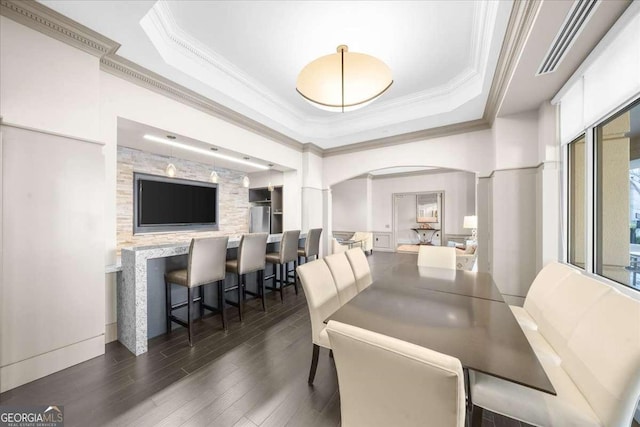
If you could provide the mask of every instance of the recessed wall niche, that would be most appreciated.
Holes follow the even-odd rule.
[[[247,173],[238,171],[216,167],[219,177],[218,189],[219,193],[219,230],[203,232],[177,232],[133,235],[133,172],[140,172],[157,175],[165,175],[165,169],[169,161],[175,165],[177,178],[209,182],[212,169],[211,165],[177,158],[164,156],[124,147],[118,147],[117,152],[117,248],[118,256],[122,247],[182,242],[188,241],[194,237],[201,237],[221,235],[238,235],[248,232],[248,189],[242,186],[242,177]]]

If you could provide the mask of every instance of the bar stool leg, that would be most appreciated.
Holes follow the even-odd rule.
[[[166,331],[167,333],[171,332],[171,326],[172,326],[171,322],[172,308],[171,310],[172,305],[171,300],[171,283],[166,280],[166,278],[165,277],[166,297],[165,299],[166,303]]]
[[[260,290],[260,293],[262,301],[262,307],[264,312],[266,312],[266,305],[265,284],[265,271],[263,270],[259,270],[258,273],[258,286]]]
[[[243,305],[242,294],[242,290],[244,275],[237,274],[237,279],[238,283],[237,286],[238,308],[239,314],[239,318],[242,323],[243,320],[243,310],[242,303]]]
[[[189,344],[192,348],[193,345],[192,340],[192,312],[191,314],[193,302],[192,297],[192,288],[188,287],[187,290],[187,310],[188,338]]]
[[[207,285],[201,285],[199,289],[200,302],[199,306],[200,312],[200,318],[201,320],[204,316],[204,312],[205,306],[204,308],[205,300],[205,286]]]
[[[284,289],[286,281],[286,275],[285,273],[286,269],[285,264],[281,264],[280,267],[280,279],[281,277],[280,284],[280,288],[281,302],[284,302]]]
[[[298,262],[297,261],[293,261],[294,265],[294,268],[293,273],[294,271],[293,283],[295,291],[295,293],[297,296],[299,292],[298,289],[298,285],[296,272],[298,264]]]
[[[227,332],[227,323],[225,305],[225,297],[224,292],[225,294],[224,287],[225,283],[224,279],[219,281],[218,282],[218,306],[221,313],[222,323],[223,329]]]

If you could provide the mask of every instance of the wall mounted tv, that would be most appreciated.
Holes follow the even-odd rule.
[[[217,184],[138,173],[134,173],[134,233],[204,230],[218,230],[218,188]]]

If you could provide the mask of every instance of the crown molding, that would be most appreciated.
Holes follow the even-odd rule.
[[[493,124],[503,100],[519,59],[542,4],[542,0],[514,0],[513,6],[502,46],[483,115],[483,119],[489,124]]]
[[[100,69],[121,78],[175,100],[253,132],[301,152],[303,145],[299,142],[235,111],[172,81],[117,55],[106,55],[100,59]]]
[[[74,21],[34,0],[0,0],[0,15],[4,16],[26,26],[72,46],[80,49],[96,57],[101,57],[106,54],[115,52],[120,47],[118,43]]]
[[[304,153],[309,152],[317,155],[321,157],[323,157],[324,151],[325,150],[315,144],[311,143],[304,143],[302,148],[302,152]]]
[[[325,148],[323,157],[333,156],[391,146],[452,135],[489,129],[491,125],[483,119],[475,120],[448,125],[392,136],[326,149]]]

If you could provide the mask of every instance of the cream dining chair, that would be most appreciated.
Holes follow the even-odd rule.
[[[418,255],[417,265],[423,267],[432,267],[439,268],[456,269],[456,257],[455,248],[451,247],[424,245],[420,245]]]
[[[323,259],[319,259],[305,264],[297,268],[297,273],[304,290],[310,315],[312,334],[313,350],[312,361],[308,381],[309,384],[313,384],[318,362],[320,346],[331,350],[331,348],[325,328],[324,320],[340,308],[341,304],[338,296],[338,291],[331,272]]]
[[[345,304],[359,293],[356,284],[356,279],[345,252],[326,256],[324,259],[331,273],[338,292],[338,296],[341,306]]]
[[[356,279],[356,286],[359,292],[371,285],[372,281],[372,277],[368,261],[366,256],[361,248],[354,248],[345,252]]]
[[[412,426],[463,427],[465,420],[465,403],[464,380],[461,363],[458,359],[403,341],[353,326],[329,320],[326,329],[334,354],[337,371],[340,397],[342,427]]]

